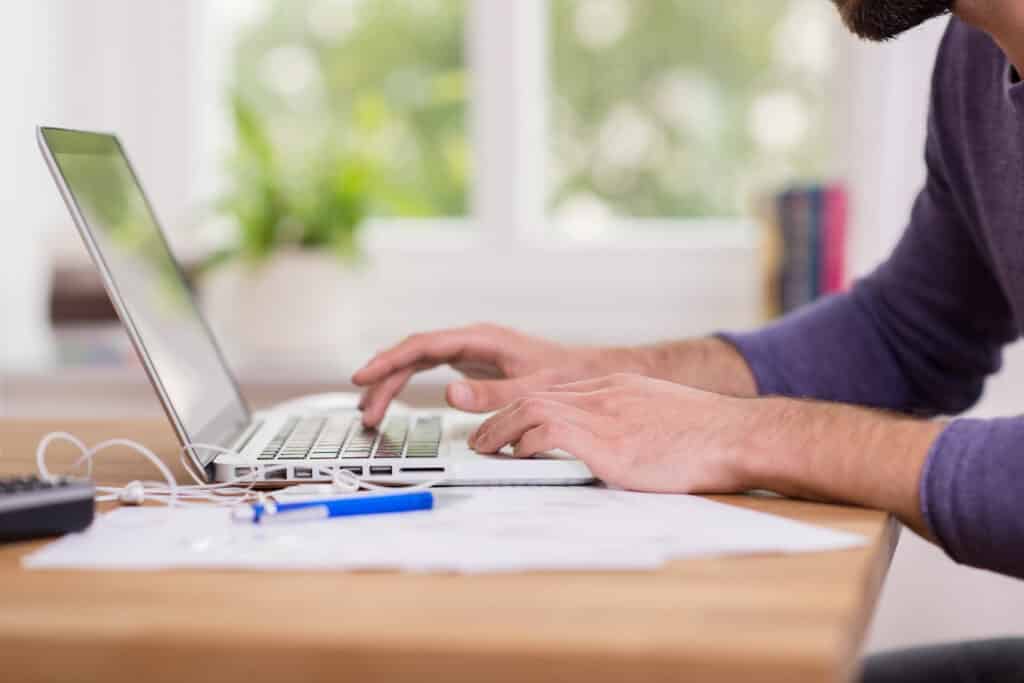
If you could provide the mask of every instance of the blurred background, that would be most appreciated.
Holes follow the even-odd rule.
[[[250,398],[259,405],[299,392],[345,388],[350,372],[375,349],[417,330],[491,320],[574,343],[632,343],[750,327],[825,292],[841,288],[882,260],[904,227],[910,204],[923,179],[922,148],[931,63],[945,21],[935,21],[886,46],[862,45],[847,37],[826,0],[185,0],[40,0],[5,5],[0,30],[0,76],[7,92],[0,113],[0,321],[0,415],[96,417],[161,413],[36,149],[32,128],[41,123],[118,132],[219,339]],[[905,531],[869,642],[870,648],[1019,631],[1024,585],[953,565],[937,550]],[[1004,373],[989,385],[978,415],[1014,414],[1024,353],[1013,348]],[[436,401],[447,375],[438,370],[416,379],[411,400]]]

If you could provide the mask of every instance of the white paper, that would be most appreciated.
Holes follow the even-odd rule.
[[[260,526],[231,521],[227,508],[122,508],[102,516],[84,533],[68,535],[23,558],[23,564],[30,568],[146,569],[185,568],[304,569],[394,569],[412,571],[483,572],[530,570],[628,570],[657,568],[672,558],[733,554],[837,550],[864,544],[863,536],[821,528],[692,496],[633,493],[597,487],[487,487],[435,489],[435,510],[351,517]]]

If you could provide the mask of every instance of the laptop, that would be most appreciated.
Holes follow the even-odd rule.
[[[187,451],[194,466],[210,483],[249,477],[262,485],[331,481],[339,468],[373,482],[410,484],[440,480],[447,485],[584,484],[595,479],[584,463],[558,451],[529,459],[476,454],[464,441],[480,417],[468,418],[451,410],[440,413],[392,409],[378,430],[363,428],[353,395],[291,401],[262,412],[251,412],[202,314],[120,141],[112,134],[42,127],[36,129],[39,146],[87,249],[182,446],[197,445]]]

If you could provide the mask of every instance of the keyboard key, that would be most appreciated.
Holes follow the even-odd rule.
[[[403,448],[408,432],[408,421],[404,418],[391,418],[385,425],[378,441],[376,449],[374,453],[374,458],[396,458],[401,457]]]
[[[327,422],[326,418],[305,418],[298,421],[277,455],[277,459],[286,460],[305,459],[322,432]]]
[[[270,460],[275,458],[296,428],[299,422],[299,418],[295,417],[289,417],[283,422],[281,427],[272,439],[265,444],[264,448],[257,457],[258,460]]]
[[[348,435],[355,420],[351,417],[333,417],[328,419],[315,444],[310,451],[310,459],[336,459]]]
[[[325,452],[312,451],[309,456],[312,459],[330,460],[339,458],[339,453],[336,451],[323,451]]]
[[[348,442],[345,445],[342,452],[342,457],[349,458],[369,458],[374,444],[379,434],[377,430],[373,429],[369,429],[360,425],[358,429],[353,430]]]
[[[425,458],[438,456],[442,434],[441,420],[439,416],[418,418],[408,438],[408,444],[406,448],[406,458]]]

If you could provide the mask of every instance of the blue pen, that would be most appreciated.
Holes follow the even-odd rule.
[[[416,491],[394,493],[353,496],[305,501],[280,503],[269,502],[240,507],[235,509],[233,516],[236,521],[259,523],[293,521],[305,521],[344,516],[389,513],[433,509],[434,497],[430,491]]]

